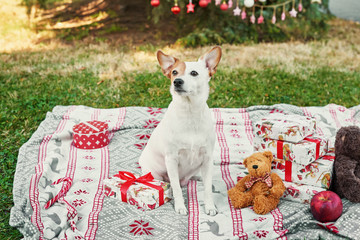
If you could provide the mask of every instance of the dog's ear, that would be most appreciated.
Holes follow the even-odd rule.
[[[163,73],[166,77],[170,78],[171,72],[171,70],[174,65],[178,60],[178,59],[173,57],[169,55],[164,54],[160,49],[157,53],[157,58],[160,65]]]
[[[222,51],[220,47],[219,46],[215,46],[217,47],[214,47],[209,51],[199,58],[199,61],[205,61],[206,67],[207,67],[209,71],[209,75],[211,76],[215,74],[217,66],[220,61],[222,55]]]

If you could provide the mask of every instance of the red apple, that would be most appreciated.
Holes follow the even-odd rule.
[[[313,197],[310,204],[311,211],[315,219],[321,222],[333,222],[337,220],[341,215],[342,214],[343,206],[342,202],[339,196],[335,193],[331,191],[322,191],[313,196]]]

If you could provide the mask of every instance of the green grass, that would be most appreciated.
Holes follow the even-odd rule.
[[[0,67],[0,126],[2,130],[0,140],[1,145],[0,156],[1,173],[0,186],[0,202],[2,214],[0,218],[0,239],[17,239],[21,236],[18,231],[8,225],[10,209],[12,205],[12,183],[16,165],[18,150],[28,139],[45,117],[46,112],[51,111],[54,106],[78,104],[101,108],[111,108],[125,106],[144,106],[167,107],[171,99],[169,92],[169,81],[159,71],[138,73],[128,72],[123,75],[121,82],[106,80],[99,85],[100,78],[89,70],[78,71],[68,74],[40,74],[36,72],[11,71],[15,62],[1,62]],[[220,66],[218,71],[211,83],[211,93],[208,101],[209,107],[246,107],[254,105],[269,105],[279,103],[287,103],[301,106],[322,105],[334,103],[349,107],[359,104],[360,94],[360,74],[355,71],[341,71],[328,68],[313,68],[308,71],[291,73],[283,71],[280,67],[260,70],[238,68],[233,70],[225,69]],[[32,63],[35,67],[44,68],[51,67],[53,63],[39,60]],[[17,60],[17,53],[8,55]]]

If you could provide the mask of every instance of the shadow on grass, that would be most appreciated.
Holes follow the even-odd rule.
[[[36,31],[49,30],[54,32],[56,37],[68,41],[80,40],[87,38],[95,42],[110,41],[134,44],[140,44],[166,42],[175,42],[176,38],[171,31],[166,31],[169,27],[168,21],[163,23],[154,24],[149,17],[151,10],[150,5],[142,0],[134,0],[130,1],[122,0],[80,0],[67,3],[60,3],[42,6],[47,10],[39,10],[39,6],[34,5],[31,9],[31,18],[35,19]],[[39,42],[45,42],[51,39],[39,39]]]

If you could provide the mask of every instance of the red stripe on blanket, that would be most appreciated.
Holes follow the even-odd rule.
[[[189,213],[188,218],[188,239],[191,240],[198,240],[199,238],[199,206],[197,196],[197,181],[193,180],[190,180],[187,186],[188,196],[188,209]]]
[[[214,112],[216,120],[216,132],[218,140],[221,150],[221,163],[220,165],[222,176],[228,190],[232,188],[235,184],[230,175],[229,165],[230,161],[229,150],[223,129],[223,121],[221,118],[221,113],[219,109],[214,109]],[[235,209],[231,203],[231,202],[228,196],[228,202],[232,218],[233,224],[233,236],[239,236],[239,238],[243,238],[247,239],[247,234],[243,232],[242,220],[241,211],[240,209]]]
[[[74,174],[76,169],[77,153],[77,147],[76,149],[72,143],[70,146],[69,157],[69,159],[67,168],[66,177],[71,177],[69,178],[74,179]]]
[[[253,145],[253,136],[254,138],[253,132],[252,121],[250,120],[249,113],[245,111],[247,110],[244,108],[240,108],[238,112],[242,114],[242,118],[244,119],[245,123],[245,128],[248,139],[251,145]]]
[[[97,192],[95,195],[94,204],[91,212],[89,215],[88,224],[88,228],[85,234],[85,239],[91,240],[95,238],[98,227],[98,216],[102,208],[105,195],[103,193],[104,189],[103,188],[103,180],[109,177],[109,150],[108,146],[101,149],[101,173],[98,187]],[[123,124],[125,119],[126,113],[126,108],[120,108],[118,117],[117,122],[109,136],[110,142],[114,135],[114,131],[119,129]],[[100,109],[96,109],[99,110],[94,112],[93,120],[97,120],[100,114],[101,114]]]
[[[84,238],[87,239],[91,240],[95,238],[97,229],[98,229],[98,216],[102,208],[103,200],[105,195],[103,193],[104,189],[103,188],[103,180],[108,177],[109,173],[109,150],[107,145],[106,147],[102,148],[101,149],[101,172],[98,187],[97,192],[94,199],[93,206],[91,213],[89,215],[88,224],[88,228],[85,234]]]
[[[341,124],[338,119],[337,117],[336,110],[333,109],[333,106],[336,106],[333,104],[331,104],[327,107],[329,107],[329,111],[336,124],[337,128],[341,128]]]
[[[38,164],[35,168],[35,174],[31,178],[30,182],[29,195],[30,203],[33,209],[33,213],[31,217],[31,221],[38,229],[40,233],[39,239],[43,239],[44,235],[43,232],[44,226],[41,220],[40,212],[39,193],[38,184],[44,170],[43,165],[46,158],[47,147],[49,143],[53,136],[53,135],[61,133],[63,131],[67,121],[71,112],[75,110],[75,106],[69,108],[67,112],[63,115],[62,119],[53,134],[44,137],[39,147]]]
[[[38,183],[43,171],[43,163],[45,159],[46,153],[44,153],[44,152],[47,147],[47,145],[52,136],[52,135],[48,136],[45,136],[43,140],[40,145],[38,161],[38,164],[35,169],[35,173],[32,177],[30,183],[30,190],[29,195],[30,203],[33,209],[33,213],[31,217],[31,222],[37,227],[40,232],[40,239],[43,239],[43,229],[44,227],[41,221],[40,210],[40,206],[38,198],[39,198],[39,191],[37,187]]]
[[[349,110],[351,111],[351,115],[350,120],[353,125],[360,124],[360,120],[359,122],[358,120],[354,118],[355,113],[356,113],[354,109],[351,109],[353,110]]]
[[[101,153],[101,169],[98,187],[97,192],[94,198],[92,211],[89,213],[88,222],[88,227],[85,233],[84,238],[87,239],[94,239],[96,235],[96,232],[98,228],[98,215],[102,207],[103,197],[102,195],[101,204],[99,204],[99,201],[101,197],[103,189],[102,184],[103,179],[104,171],[106,171],[106,166],[108,169],[108,163],[109,159],[106,157],[106,153],[104,153],[104,148],[107,148],[106,152],[108,153],[108,146],[105,147],[100,149]],[[100,115],[100,110],[96,109],[93,114],[91,118],[91,120],[98,120],[98,116]],[[101,195],[99,195],[99,192],[101,192]],[[107,172],[109,171],[107,168]],[[108,176],[108,174],[105,175]]]
[[[277,207],[275,210],[271,211],[271,213],[274,219],[274,224],[273,228],[276,233],[280,235],[278,236],[283,238],[280,239],[287,239],[286,235],[285,235],[288,231],[287,229],[283,230],[283,216],[279,209]]]
[[[112,132],[109,137],[111,139],[113,136],[113,132],[119,130],[121,127],[123,125],[126,114],[126,108],[120,108],[119,111],[119,115],[117,124],[116,124],[112,130]]]

